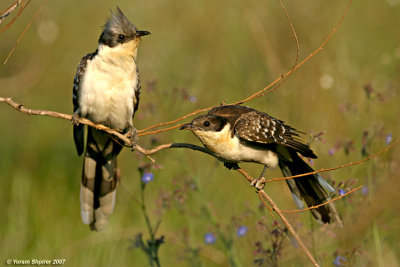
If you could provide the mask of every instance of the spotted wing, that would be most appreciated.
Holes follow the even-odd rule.
[[[254,110],[243,114],[236,120],[234,127],[235,134],[239,137],[244,140],[261,144],[277,144],[286,146],[292,148],[304,156],[308,157],[317,158],[308,145],[304,144],[300,141],[297,138],[300,132],[293,128],[287,125],[282,121],[274,118],[265,113],[259,112]]]
[[[73,108],[74,114],[80,116],[79,101],[80,91],[82,79],[87,67],[87,63],[94,58],[98,51],[85,55],[80,62],[74,79],[73,90]],[[73,134],[76,148],[79,156],[83,153],[84,147],[84,125],[80,124],[81,125],[74,125]]]

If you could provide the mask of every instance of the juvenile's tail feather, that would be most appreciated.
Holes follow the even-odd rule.
[[[314,174],[287,180],[286,181],[297,205],[300,210],[304,208],[303,200],[305,201],[308,207],[310,207],[322,204],[331,200],[330,196],[325,190],[325,189],[332,192],[335,190],[318,174]],[[283,174],[287,177],[315,171],[302,159],[301,159],[295,151],[290,151],[291,160],[280,160],[279,165]],[[310,210],[316,219],[325,223],[331,223],[335,222],[340,226],[344,226],[333,202],[331,202],[317,208]]]
[[[116,186],[117,182],[116,171],[117,165],[116,158],[122,147],[111,139],[108,135],[99,132],[93,128],[89,128],[89,130],[83,169],[80,194],[81,208],[81,215],[83,223],[88,224],[92,230],[101,231],[106,226],[109,217],[112,213],[114,208],[116,193]]]

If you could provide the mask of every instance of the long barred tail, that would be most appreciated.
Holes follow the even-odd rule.
[[[286,180],[290,190],[296,203],[299,208],[303,208],[303,199],[309,207],[315,206],[327,202],[331,199],[326,191],[327,190],[333,192],[334,190],[318,173],[316,174],[310,175],[293,179]],[[291,161],[280,161],[279,165],[283,173],[286,177],[315,171],[302,159],[301,159],[295,151],[290,151]],[[316,219],[325,223],[331,223],[336,222],[340,226],[344,226],[333,202],[332,202],[311,210],[310,210]]]
[[[116,143],[106,134],[98,131],[88,126],[88,134],[86,150],[82,175],[82,180],[80,193],[81,211],[81,215],[83,223],[90,224],[91,229],[97,231],[102,231],[107,224],[109,217],[113,211],[115,203],[117,178],[116,175],[116,169],[117,167],[116,158],[122,147]]]

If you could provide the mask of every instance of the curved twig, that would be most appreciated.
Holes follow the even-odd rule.
[[[39,14],[48,0],[44,0],[43,4],[41,6],[32,18],[28,25],[26,27],[23,32],[20,36],[16,43],[8,55],[4,62],[4,64],[6,64],[8,60],[13,53],[16,48],[28,30],[32,24],[33,22]],[[31,0],[29,0],[27,4],[23,7],[24,8],[29,4]],[[18,16],[20,14],[19,12]],[[22,13],[22,8],[21,10]],[[7,24],[6,26],[8,26]]]
[[[293,66],[293,68],[289,71],[277,78],[271,83],[269,85],[250,96],[242,100],[236,102],[230,103],[233,105],[239,105],[259,97],[261,97],[277,89],[280,85],[279,83],[289,76],[308,61],[325,47],[328,42],[333,36],[341,25],[343,21],[347,14],[353,0],[349,0],[344,12],[339,21],[321,45],[298,64]],[[162,132],[174,129],[179,127],[179,125],[174,126],[164,129],[154,131],[150,131],[152,129],[173,124],[174,124],[198,113],[207,111],[211,109],[216,106],[200,109],[190,113],[171,121],[156,124],[148,127],[139,131],[139,135],[142,136]]]

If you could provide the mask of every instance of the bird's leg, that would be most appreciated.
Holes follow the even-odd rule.
[[[259,177],[255,179],[251,182],[251,186],[254,186],[257,190],[261,190],[265,187],[265,183],[263,183],[265,180],[265,176],[264,178],[267,168],[267,167],[265,164],[263,170],[261,173]]]
[[[138,141],[138,133],[136,128],[131,124],[129,124],[126,129],[124,134],[125,136],[130,138],[131,140],[132,146],[132,150],[134,150],[136,145]]]
[[[75,111],[71,118],[71,122],[75,125],[78,126],[79,124],[80,114],[79,109],[76,111]]]

